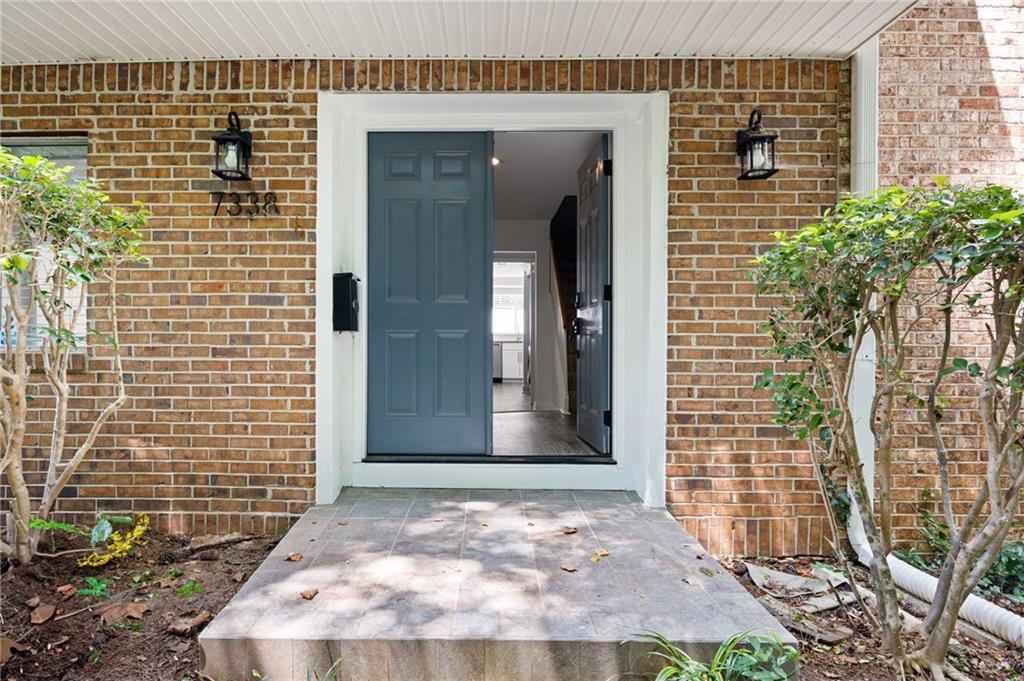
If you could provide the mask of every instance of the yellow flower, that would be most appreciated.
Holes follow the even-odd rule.
[[[132,529],[123,535],[118,531],[111,532],[106,545],[107,552],[102,554],[93,552],[82,558],[78,559],[77,564],[82,567],[98,567],[106,564],[112,560],[127,556],[135,545],[145,545],[146,541],[143,537],[150,527],[150,518],[144,514],[138,517]]]

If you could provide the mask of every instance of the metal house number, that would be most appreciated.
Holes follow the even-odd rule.
[[[277,201],[276,193],[271,191],[261,194],[257,192],[249,192],[244,194],[237,192],[213,191],[210,195],[217,200],[213,216],[220,216],[223,208],[225,214],[229,216],[240,216],[244,214],[247,218],[251,219],[261,216],[279,215],[280,211]]]

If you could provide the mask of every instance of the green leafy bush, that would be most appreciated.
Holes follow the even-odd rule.
[[[123,296],[117,287],[119,270],[145,260],[140,237],[149,213],[138,206],[132,211],[113,205],[96,180],[74,182],[70,170],[38,156],[17,157],[0,148],[0,315],[0,450],[8,491],[6,503],[13,538],[0,542],[0,553],[29,565],[37,553],[41,533],[48,529],[65,529],[60,524],[47,524],[61,494],[92,449],[101,430],[128,398],[118,334],[118,310]],[[100,354],[109,365],[101,374],[101,387],[70,380],[68,372],[72,356],[80,352]],[[36,423],[42,417],[51,423],[48,451],[41,467],[26,465],[25,458],[40,456],[38,444],[26,444],[27,423]],[[82,389],[99,402],[80,433],[71,407]],[[30,413],[30,406],[37,395],[51,397],[53,401],[42,413]],[[80,343],[84,328],[93,317],[99,321],[88,344]],[[30,375],[36,365],[43,367],[41,382]],[[107,383],[113,384],[113,395],[101,399]],[[37,480],[35,470],[45,471],[45,478]],[[41,392],[33,386],[42,384],[48,389]],[[105,306],[104,314],[92,315]]]
[[[774,633],[767,635],[754,635],[749,630],[732,636],[720,646],[710,663],[705,664],[695,660],[660,634],[654,633],[644,636],[657,645],[657,649],[648,654],[664,659],[666,664],[657,675],[655,681],[786,681],[795,676],[799,652],[792,646],[783,644]]]
[[[872,558],[868,561],[882,643],[897,667],[924,669],[936,680],[946,677],[948,646],[963,602],[988,574],[1018,511],[1024,482],[1024,209],[1024,193],[996,185],[953,185],[938,177],[935,186],[892,187],[863,196],[846,196],[816,222],[777,236],[776,242],[755,260],[756,287],[771,307],[764,325],[773,361],[755,386],[769,391],[776,410],[772,421],[806,444],[814,462],[848,482],[850,512],[857,511]],[[893,552],[898,513],[897,479],[900,451],[906,430],[928,435],[936,478],[933,486],[941,506],[936,514],[949,534],[932,538],[945,546],[946,558],[937,569],[938,589],[915,638],[904,637],[899,595],[887,558]],[[961,446],[963,422],[985,424],[975,447],[984,473],[968,496],[959,492],[950,444]],[[987,330],[977,342],[961,348],[956,334],[964,317]],[[913,362],[920,333],[930,334],[935,361],[925,366]],[[835,517],[845,511],[826,475],[818,475],[820,489]],[[866,396],[859,378],[868,362],[873,364],[874,394]],[[1017,551],[1012,550],[999,562],[998,576],[1017,569]],[[967,397],[956,409],[969,414],[952,420],[946,414],[952,396]],[[915,422],[906,424],[904,403],[910,403]],[[874,475],[866,475],[863,461],[874,458]],[[860,430],[862,423],[870,428],[870,439]]]

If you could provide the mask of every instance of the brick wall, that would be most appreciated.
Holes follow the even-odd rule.
[[[811,220],[847,186],[849,105],[847,63],[772,60],[523,61],[232,61],[193,63],[4,67],[0,72],[4,133],[88,132],[90,170],[105,183],[118,204],[141,199],[155,213],[144,235],[151,264],[128,272],[122,328],[130,397],[61,503],[61,510],[91,518],[97,509],[148,511],[171,529],[222,531],[242,529],[274,530],[312,501],[314,484],[313,303],[317,91],[360,91],[667,91],[671,93],[669,288],[668,496],[672,512],[713,551],[724,553],[822,553],[824,521],[807,456],[769,423],[770,404],[750,388],[764,364],[756,325],[763,315],[748,279],[749,261],[773,233]],[[224,188],[209,175],[211,137],[230,108],[238,111],[254,134],[256,149],[253,190],[276,192],[283,214],[275,219],[214,216],[209,190]],[[778,147],[784,169],[769,181],[737,184],[734,137],[754,105],[762,107],[766,124],[782,134]],[[86,423],[94,412],[105,360],[100,349],[74,374],[83,395],[75,404],[75,422]],[[39,406],[35,431],[44,432],[45,403]],[[31,444],[42,448],[46,439],[38,434]]]
[[[935,175],[946,175],[958,182],[991,181],[1024,190],[1024,7],[1019,0],[932,0],[920,4],[889,28],[880,38],[879,164],[881,185],[930,183]],[[945,397],[950,401],[942,419],[951,452],[951,488],[958,512],[965,512],[976,495],[984,474],[982,429],[976,418],[977,385],[959,373],[946,378]],[[898,536],[907,541],[920,538],[914,529],[924,489],[938,489],[934,450],[924,414],[906,404],[900,404],[895,473]],[[972,361],[986,356],[988,341],[983,322],[963,314],[955,318],[953,340],[957,355]],[[940,326],[925,325],[912,335],[908,364],[912,377],[934,366],[939,353]]]
[[[1024,189],[1024,5],[1018,0],[930,0],[919,4],[880,36],[879,179],[882,185],[929,182],[934,175],[946,175],[957,181],[987,180]]]

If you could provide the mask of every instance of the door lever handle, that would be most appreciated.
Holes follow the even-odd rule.
[[[572,320],[571,332],[573,337],[573,347],[576,357],[580,357],[580,334],[582,323],[582,321],[578,316]]]

